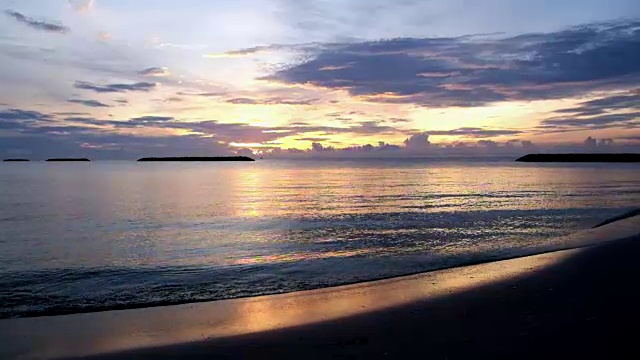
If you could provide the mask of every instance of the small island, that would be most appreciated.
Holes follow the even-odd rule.
[[[255,160],[249,157],[243,156],[230,156],[226,157],[148,157],[137,160],[139,162],[235,162],[233,161],[245,162],[249,161],[250,162]]]
[[[27,162],[31,161],[28,159],[16,158],[13,158],[9,159],[5,159],[2,161],[7,162]]]
[[[86,158],[52,158],[45,161],[50,162],[88,162],[92,160],[90,160]]]
[[[636,163],[640,162],[640,154],[634,153],[621,153],[617,154],[613,153],[566,153],[564,154],[529,154],[516,159],[517,162],[551,162],[574,163]]]

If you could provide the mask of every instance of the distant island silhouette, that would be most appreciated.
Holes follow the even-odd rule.
[[[242,156],[230,156],[228,157],[147,157],[136,160],[139,162],[212,162],[245,161],[256,161],[250,157]]]
[[[27,159],[17,158],[14,158],[10,159],[6,159],[2,160],[5,162],[28,162],[31,160]]]
[[[564,154],[529,154],[516,159],[517,162],[577,162],[584,163],[589,162],[612,163],[635,163],[640,162],[640,154],[634,153],[621,153],[617,154],[613,153],[566,153]]]
[[[52,158],[45,161],[50,162],[88,162],[92,160],[90,160],[86,158]]]

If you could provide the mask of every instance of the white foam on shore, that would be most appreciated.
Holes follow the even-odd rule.
[[[377,281],[293,293],[162,307],[47,317],[0,320],[0,358],[46,358],[71,357],[113,352],[131,349],[176,344],[272,330],[320,322],[375,311],[470,289],[543,269],[577,253],[580,248],[482,264],[448,269]],[[579,232],[561,239],[564,248],[572,248],[598,244],[640,236],[640,215],[597,228]]]

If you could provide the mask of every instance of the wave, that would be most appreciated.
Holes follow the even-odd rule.
[[[449,243],[441,243],[439,248],[403,249],[404,252],[380,253],[373,257],[370,253],[354,251],[343,257],[324,257],[319,255],[306,258],[294,255],[278,257],[280,262],[269,263],[251,262],[241,262],[228,266],[140,266],[136,267],[118,266],[89,268],[85,267],[33,270],[0,274],[0,318],[33,317],[163,306],[273,294],[320,288],[381,279],[542,253],[576,246],[560,241],[551,241],[537,245],[501,242],[492,248],[484,241],[479,241],[480,245],[460,239]],[[602,226],[640,215],[640,208],[608,219],[595,227]]]

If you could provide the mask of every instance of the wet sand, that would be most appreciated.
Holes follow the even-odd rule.
[[[567,239],[567,245],[601,244],[588,247],[347,286],[279,295],[157,308],[0,321],[0,358],[28,358],[83,357],[94,359],[232,358],[350,359],[371,358],[432,358],[437,359],[514,357],[518,358],[637,357],[640,353],[634,341],[639,318],[640,291],[636,291],[636,280],[640,278],[640,218],[633,217]]]

